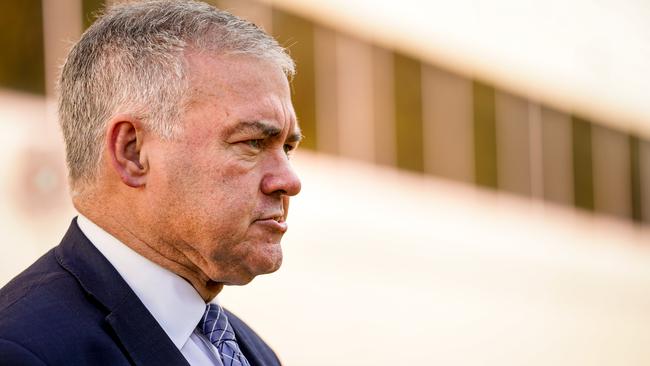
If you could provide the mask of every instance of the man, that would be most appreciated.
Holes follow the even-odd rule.
[[[87,30],[69,54],[60,77],[59,115],[65,141],[73,203],[79,212],[61,243],[0,290],[0,365],[276,365],[280,363],[271,349],[244,323],[213,300],[225,285],[244,285],[258,275],[277,271],[282,261],[280,241],[287,228],[286,219],[289,197],[300,193],[300,182],[289,164],[289,156],[301,139],[290,97],[288,78],[294,74],[294,63],[278,43],[254,25],[203,3],[170,0],[131,3],[111,8]]]

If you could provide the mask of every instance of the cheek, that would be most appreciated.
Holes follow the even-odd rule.
[[[182,225],[186,227],[185,234],[191,234],[195,237],[200,236],[218,236],[234,235],[246,228],[254,216],[259,193],[259,180],[256,175],[257,171],[254,163],[228,158],[228,151],[219,150],[209,154],[204,150],[198,151],[188,146],[185,150],[180,152],[164,163],[161,176],[156,178],[162,181],[160,204],[168,203],[166,208],[158,207],[172,213],[171,221],[175,215],[178,222],[171,224],[177,226]]]
[[[207,236],[204,240],[214,239],[229,240],[237,240],[239,236],[244,234],[254,216],[256,207],[256,196],[257,188],[253,183],[250,175],[240,169],[223,166],[219,169],[197,172],[191,177],[185,177],[184,182],[177,181],[178,191],[175,199],[184,210],[191,217],[197,233],[194,235]]]

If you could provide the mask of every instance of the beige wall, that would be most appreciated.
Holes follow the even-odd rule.
[[[54,119],[50,114],[53,109],[40,97],[9,92],[0,89],[0,167],[0,203],[0,230],[3,234],[3,239],[0,245],[0,284],[3,284],[47,250],[58,243],[74,214],[67,194],[63,149],[56,126],[49,126],[46,121]]]

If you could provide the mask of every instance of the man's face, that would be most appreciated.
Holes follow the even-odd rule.
[[[257,275],[272,272],[279,268],[282,262],[281,239],[287,228],[286,219],[289,197],[299,193],[301,185],[289,162],[290,151],[296,148],[301,136],[291,102],[288,82],[280,69],[269,62],[246,56],[215,57],[208,53],[188,55],[190,76],[190,97],[185,105],[181,123],[183,131],[171,141],[156,140],[149,149],[150,175],[146,183],[156,228],[166,247],[182,255],[197,267],[209,280],[229,284],[246,284]]]

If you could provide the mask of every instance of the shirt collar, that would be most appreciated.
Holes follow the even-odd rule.
[[[180,350],[187,341],[201,319],[207,305],[191,284],[179,276],[140,255],[84,216],[80,214],[77,220],[78,225],[81,230],[97,249],[107,258],[153,316],[175,345]]]

